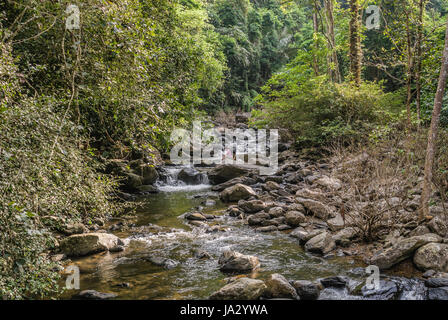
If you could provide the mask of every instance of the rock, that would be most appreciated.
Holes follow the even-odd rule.
[[[306,250],[310,252],[322,254],[326,254],[332,250],[337,246],[332,238],[331,234],[326,231],[325,231],[307,241],[305,245],[305,250]]]
[[[428,300],[448,300],[448,287],[440,287],[436,288],[429,288],[428,291]]]
[[[285,216],[286,220],[286,223],[291,226],[296,227],[305,222],[306,220],[306,218],[303,213],[296,211],[288,211]]]
[[[138,167],[137,172],[141,176],[142,176],[143,181],[141,182],[145,185],[151,185],[155,183],[158,179],[159,175],[155,167],[150,165],[145,164]]]
[[[341,276],[332,276],[320,280],[321,283],[324,288],[331,287],[335,287],[339,288],[344,287],[348,284],[348,278]]]
[[[334,235],[333,234],[333,239],[337,245],[345,244],[356,237],[357,236],[357,232],[355,228],[349,227],[347,228],[345,228],[339,231]]]
[[[425,286],[430,288],[447,287],[448,287],[448,279],[446,278],[430,278],[432,279],[427,279],[425,282]]]
[[[422,270],[427,270],[431,269],[437,271],[448,272],[448,244],[436,243],[429,243],[419,248],[414,255],[413,261],[418,268]]]
[[[251,271],[259,267],[260,263],[258,258],[254,256],[244,255],[235,251],[227,250],[223,252],[218,261],[219,266],[221,271],[243,271],[241,272]]]
[[[326,220],[335,216],[335,215],[329,207],[318,201],[313,200],[311,199],[297,198],[297,201],[301,204],[310,212],[315,216],[321,219]]]
[[[413,253],[419,248],[429,243],[434,242],[440,242],[441,238],[437,235],[433,234],[428,234],[421,236],[417,236],[399,240],[394,244],[390,247],[386,249],[381,251],[373,256],[370,263],[377,266],[381,269],[387,269],[400,262],[412,256]]]
[[[239,177],[235,178],[223,183],[216,185],[215,184],[212,188],[212,191],[222,191],[227,188],[239,183],[241,184],[248,185],[254,185],[256,182],[256,180],[250,177],[244,176],[246,177]]]
[[[440,217],[435,217],[427,224],[429,228],[432,232],[437,234],[441,236],[441,237],[445,237],[447,234],[448,229],[447,226],[446,222]]]
[[[224,164],[218,166],[214,168],[208,172],[208,176],[210,183],[215,184],[213,185],[223,183],[234,178],[239,177],[246,174],[250,172],[250,170],[237,165],[229,164]]]
[[[431,232],[427,226],[421,225],[419,226],[410,232],[408,236],[410,237],[424,235]]]
[[[278,230],[278,228],[274,225],[268,225],[270,226],[259,227],[255,229],[256,231],[261,232],[273,232]]]
[[[250,187],[242,184],[237,184],[233,186],[226,189],[220,193],[220,197],[223,202],[234,202],[238,201],[242,199],[244,200],[256,195],[255,191]]]
[[[296,194],[299,198],[310,199],[318,201],[324,201],[325,199],[325,195],[319,190],[313,190],[305,188],[297,191]]]
[[[314,184],[316,184],[327,188],[331,190],[338,190],[342,187],[341,182],[339,179],[333,178],[326,176],[324,176],[314,181]]]
[[[248,224],[252,226],[259,225],[261,225],[263,222],[264,221],[270,218],[270,216],[269,214],[264,212],[259,212],[261,213],[252,214],[254,215],[249,216],[248,220]]]
[[[226,285],[216,292],[211,295],[209,299],[218,300],[256,300],[260,298],[264,293],[267,288],[263,281],[259,280],[252,279],[246,277],[240,278]]]
[[[281,186],[277,183],[273,181],[268,181],[268,183],[267,181],[263,187],[265,190],[269,191],[278,190],[280,187]]]
[[[270,278],[266,282],[267,289],[266,291],[266,295],[271,298],[287,298],[296,299],[298,298],[296,290],[287,280],[285,277],[279,274],[272,274]]]
[[[315,237],[320,234],[326,231],[323,229],[315,229],[310,232],[306,230],[302,227],[298,227],[289,234],[290,236],[300,240],[299,241],[302,243],[304,243]]]
[[[87,233],[85,234],[73,235],[66,238],[61,241],[60,246],[61,251],[68,256],[82,256],[109,250],[120,245],[124,244],[119,238],[114,235],[105,233]]]
[[[272,207],[274,208],[270,208],[268,212],[271,217],[278,217],[283,216],[284,212],[283,208],[279,207]]]
[[[259,200],[253,200],[247,201],[241,200],[238,202],[238,206],[246,213],[255,213],[261,211],[263,211],[266,207],[265,203],[263,201]]]
[[[435,276],[437,272],[434,270],[429,270],[425,271],[422,275],[423,278],[430,278]]]
[[[125,172],[124,174],[123,187],[125,190],[133,192],[138,190],[137,188],[143,184],[143,178],[140,176],[136,174],[129,172]]]
[[[178,178],[179,180],[184,182],[188,185],[197,185],[203,183],[204,179],[204,178],[203,174],[197,171],[192,168],[183,168],[178,174]]]
[[[194,212],[192,213],[188,213],[185,215],[185,219],[189,220],[204,221],[208,219],[202,214],[203,213],[198,212]]]
[[[84,290],[74,296],[75,299],[90,300],[107,300],[112,299],[117,297],[117,295],[112,293],[104,293],[93,290]]]
[[[88,231],[84,224],[80,223],[71,223],[62,227],[62,231],[65,235],[69,236],[71,235],[87,233]]]
[[[327,224],[332,231],[338,231],[344,228],[345,225],[344,220],[341,214],[338,213],[335,217],[327,220]]]
[[[151,256],[147,256],[143,258],[143,260],[151,263],[157,266],[163,267],[164,269],[169,270],[173,269],[179,265],[179,263],[171,259],[166,258],[162,257]]]
[[[366,285],[361,288],[361,294],[365,297],[370,299],[379,300],[391,300],[396,298],[399,292],[397,284],[395,282],[391,281],[380,280],[380,283],[379,288],[368,289]]]
[[[320,291],[318,285],[310,281],[304,280],[298,280],[292,282],[293,287],[296,289],[297,293],[300,298],[300,300],[317,300],[319,296]]]

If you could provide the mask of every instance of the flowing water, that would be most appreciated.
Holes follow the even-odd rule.
[[[345,274],[360,281],[365,281],[365,275],[356,275],[350,271],[361,265],[351,257],[337,257],[326,259],[306,253],[296,240],[288,236],[287,232],[261,233],[255,231],[240,220],[224,214],[225,206],[218,200],[217,193],[211,192],[206,180],[200,185],[186,185],[176,179],[179,168],[167,168],[166,174],[158,184],[160,193],[150,195],[141,200],[142,205],[137,214],[134,226],[125,231],[113,233],[125,240],[126,250],[118,253],[104,253],[72,260],[80,267],[81,275],[80,290],[90,289],[117,294],[119,299],[205,299],[213,292],[226,284],[225,279],[230,276],[219,271],[217,261],[222,251],[229,248],[245,254],[256,255],[260,260],[262,268],[250,276],[264,279],[273,273],[279,273],[290,279],[297,280],[301,279],[312,280],[328,276]],[[217,215],[217,218],[208,222],[211,226],[216,225],[221,228],[212,232],[192,226],[180,215],[199,206],[204,207],[203,212]],[[168,270],[147,261],[147,256],[170,259],[179,263],[175,268]],[[199,259],[195,257],[195,251],[205,251],[210,255],[210,259]],[[330,292],[329,298],[348,298],[345,292]],[[70,290],[65,292],[61,298],[70,298],[76,291]],[[206,200],[209,206],[204,205]]]

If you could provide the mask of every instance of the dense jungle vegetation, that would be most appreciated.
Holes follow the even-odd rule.
[[[298,147],[324,147],[336,142],[345,145],[355,142],[378,144],[399,132],[425,136],[431,121],[444,47],[448,2],[444,0],[381,0],[375,1],[345,0],[70,0],[47,1],[34,0],[7,0],[0,3],[0,293],[4,299],[44,298],[57,291],[58,263],[50,260],[47,252],[58,245],[52,233],[61,222],[54,218],[91,225],[97,219],[121,213],[126,205],[114,200],[118,182],[116,177],[105,173],[105,163],[111,159],[142,159],[157,166],[161,154],[169,150],[169,135],[174,127],[186,127],[197,117],[225,112],[252,111],[252,126],[289,129]],[[80,11],[80,29],[66,29],[68,5],[77,5]],[[367,26],[369,4],[380,6],[379,27],[370,30]],[[448,96],[443,94],[440,115],[440,136],[444,134],[448,124]],[[446,164],[437,167],[437,173],[445,174]],[[437,116],[432,131],[439,125]]]

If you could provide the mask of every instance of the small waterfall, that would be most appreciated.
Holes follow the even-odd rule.
[[[210,187],[207,174],[197,171],[194,167],[188,166],[176,166],[174,167],[163,167],[159,173],[160,175],[159,179],[155,185],[159,191],[166,192],[195,191],[206,189]]]

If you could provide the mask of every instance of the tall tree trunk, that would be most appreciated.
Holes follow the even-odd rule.
[[[407,63],[406,67],[407,71],[407,79],[406,83],[407,91],[406,107],[407,113],[407,124],[409,130],[411,126],[411,106],[410,108],[412,97],[412,89],[413,67],[413,55],[411,35],[410,26],[410,14],[405,8],[406,20],[406,35]]]
[[[418,124],[418,129],[420,129],[421,105],[421,75],[422,63],[423,29],[424,22],[423,18],[426,0],[419,0],[418,26],[417,39],[417,44],[416,67],[415,79],[416,83],[416,108]]]
[[[319,31],[317,10],[318,10],[317,6],[315,4],[314,8],[313,17],[313,23],[314,36],[315,38]],[[319,74],[319,68],[316,54],[314,54],[313,57],[313,67],[315,75],[316,76],[320,75]],[[317,52],[318,46],[318,44],[316,40],[314,38],[314,47]]]
[[[341,77],[335,44],[334,18],[334,0],[325,0],[325,4],[327,25],[327,32],[328,46],[330,51],[328,59],[329,65],[330,63],[329,70],[330,79],[336,82],[341,82]]]
[[[429,215],[429,202],[432,189],[431,186],[436,145],[439,126],[440,116],[443,99],[446,83],[448,76],[448,22],[446,28],[444,49],[437,89],[435,97],[430,129],[428,136],[428,142],[427,146],[424,172],[423,191],[422,189],[421,203],[420,218],[422,218]]]
[[[362,54],[360,36],[360,24],[359,13],[360,9],[359,0],[350,0],[350,15],[351,17],[349,26],[350,38],[350,53],[349,51],[350,59],[350,69],[351,77],[357,87],[361,82],[361,66]]]

